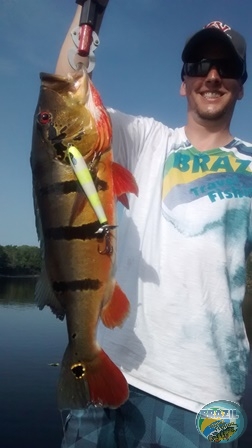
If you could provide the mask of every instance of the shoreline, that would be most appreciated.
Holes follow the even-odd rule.
[[[10,275],[0,274],[0,278],[14,278],[12,279],[17,278],[36,278],[40,275],[38,274],[24,275],[20,274],[22,275]]]

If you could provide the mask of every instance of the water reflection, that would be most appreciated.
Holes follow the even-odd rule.
[[[34,290],[37,279],[36,277],[26,278],[21,278],[17,277],[11,279],[7,277],[0,277],[0,306],[5,305],[9,305],[11,306],[21,304],[30,305],[34,306]]]
[[[53,448],[60,447],[63,433],[60,414],[57,409],[56,398],[56,388],[59,368],[50,366],[51,363],[60,362],[66,343],[66,331],[65,324],[56,319],[49,309],[39,311],[34,303],[34,291],[36,279],[6,279],[0,278],[0,363],[1,367],[0,376],[0,419],[1,423],[0,444],[1,448],[25,447],[30,448]]]
[[[0,398],[0,419],[1,423],[0,442],[0,448],[7,448],[21,447],[30,448],[60,448],[63,436],[61,416],[57,409],[56,396],[56,388],[59,371],[59,367],[51,367],[50,364],[60,362],[67,343],[66,324],[60,321],[46,308],[42,311],[38,310],[34,303],[34,291],[36,279],[32,278],[26,279],[17,278],[13,279],[0,278]],[[240,441],[240,448],[252,448],[252,405],[251,401],[252,387],[252,365],[244,402],[249,420],[248,429]],[[252,300],[248,300],[246,307],[247,320],[251,325],[251,308]]]

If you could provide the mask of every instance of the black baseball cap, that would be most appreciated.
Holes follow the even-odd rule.
[[[243,69],[242,77],[241,78],[244,84],[247,78],[246,63],[246,42],[243,36],[229,26],[219,21],[213,21],[207,25],[202,29],[189,38],[186,43],[182,53],[182,60],[184,63],[189,62],[195,62],[199,53],[199,48],[204,48],[204,44],[210,41],[224,42],[224,43],[232,56],[236,61],[242,65]]]

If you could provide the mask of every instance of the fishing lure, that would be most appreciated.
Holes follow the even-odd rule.
[[[110,243],[110,230],[117,227],[114,225],[109,225],[107,219],[106,215],[101,202],[96,188],[87,164],[86,163],[82,155],[76,147],[71,144],[67,149],[67,154],[72,168],[82,188],[94,210],[101,225],[101,226],[96,233],[105,236],[106,245],[105,250],[99,253],[112,253],[113,249],[112,245]]]

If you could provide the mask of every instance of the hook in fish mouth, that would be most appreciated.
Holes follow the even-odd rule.
[[[74,375],[76,379],[83,379],[85,376],[86,370],[85,365],[81,363],[78,363],[71,366],[71,370]]]

